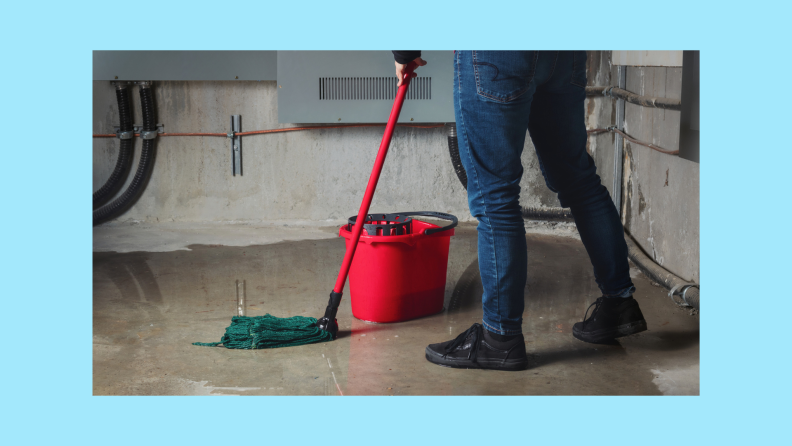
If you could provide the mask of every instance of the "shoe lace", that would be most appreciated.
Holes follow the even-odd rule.
[[[479,340],[483,338],[483,326],[475,322],[470,328],[456,337],[452,343],[445,347],[445,353],[446,355],[452,352],[459,347],[463,345],[468,337],[472,334],[471,348],[467,358],[475,362],[477,358],[478,349],[480,344]]]
[[[604,300],[604,297],[600,297],[588,307],[585,315],[584,316],[583,324],[585,325],[589,320],[595,316],[597,312],[600,308]],[[594,309],[591,314],[591,318],[588,317],[588,314],[589,310],[593,307],[594,307]]]

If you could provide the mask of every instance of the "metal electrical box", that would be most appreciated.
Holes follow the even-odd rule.
[[[387,121],[395,97],[397,80],[395,76],[394,58],[390,51],[277,51],[278,119],[280,123],[381,123]],[[422,56],[429,64],[416,70],[418,77],[412,80],[405,103],[400,114],[399,123],[454,122],[453,95],[453,51],[423,51]]]

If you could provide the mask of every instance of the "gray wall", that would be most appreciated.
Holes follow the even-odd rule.
[[[340,220],[356,213],[382,136],[383,127],[335,129],[243,137],[243,176],[232,177],[229,143],[224,137],[164,137],[157,140],[158,153],[151,181],[136,205],[117,221],[215,221]],[[444,129],[402,129],[397,129],[372,207],[376,211],[436,210],[452,213],[463,219],[470,219],[465,192],[452,170]],[[158,121],[164,124],[166,132],[227,132],[230,114],[242,114],[243,131],[286,127],[277,123],[276,82],[156,82],[155,86]],[[523,161],[525,169],[521,202],[526,206],[558,206],[557,198],[544,184],[530,140],[527,138]],[[94,133],[111,133],[118,120],[114,89],[109,82],[95,81],[94,86],[93,129]],[[93,182],[95,191],[105,182],[114,166],[118,148],[117,139],[93,139]],[[135,123],[140,123],[137,89],[133,89]]]
[[[699,283],[699,164],[674,156],[665,155],[645,147],[624,141],[624,152],[622,198],[622,219],[626,229],[636,240],[646,253],[658,263],[684,279]],[[665,149],[675,150],[679,148],[679,134],[680,112],[649,108],[627,103],[625,107],[625,131],[636,139],[653,143]],[[683,68],[666,67],[627,67],[627,90],[643,95],[680,99]],[[612,193],[614,140],[612,133],[589,138],[589,151],[595,159],[603,183]],[[617,67],[611,59],[611,51],[588,53],[589,85],[617,85]],[[589,98],[587,105],[587,129],[602,128],[615,124],[615,101],[608,98]]]
[[[243,137],[244,176],[232,177],[229,142],[223,137],[165,137],[158,140],[158,153],[151,182],[137,204],[117,221],[165,222],[237,221],[249,222],[341,220],[357,212],[382,133],[383,127],[322,130]],[[698,164],[627,143],[625,147],[624,225],[655,260],[686,279],[698,281]],[[397,129],[371,209],[376,211],[434,210],[452,213],[464,220],[471,220],[464,191],[451,168],[444,129],[404,129]],[[275,82],[155,82],[158,119],[168,132],[226,132],[231,114],[242,114],[243,131],[284,127],[277,123],[277,86]],[[678,142],[678,112],[649,109],[626,104],[626,131],[636,137],[673,150]],[[630,67],[627,72],[629,91],[658,96],[678,97],[682,76],[680,69]],[[525,142],[522,202],[523,206],[558,207],[556,196],[545,187],[529,137]],[[93,82],[93,133],[111,133],[118,120],[114,90],[109,82]],[[119,143],[115,139],[93,139],[93,182],[95,191],[106,181],[115,163]],[[613,135],[590,136],[588,149],[596,161],[604,184],[612,189]],[[612,85],[616,78],[610,52],[589,52],[588,65],[589,85]],[[587,128],[602,128],[612,124],[616,102],[608,98],[590,98],[586,105]],[[134,88],[135,123],[141,123],[137,92]]]
[[[699,164],[679,157],[666,155],[645,147],[625,141],[624,182],[622,217],[626,229],[650,257],[658,263],[684,279],[699,283]],[[674,150],[679,149],[679,134],[680,112],[642,107],[627,103],[625,109],[625,131],[636,139],[649,142],[665,149]],[[666,67],[627,67],[627,90],[643,95],[679,99],[681,91],[682,68]]]
[[[232,177],[229,143],[224,137],[165,137],[157,139],[158,153],[151,181],[138,203],[116,221],[252,221],[341,220],[357,212],[382,134],[383,127],[335,129],[243,137],[243,177]],[[434,210],[452,213],[464,220],[470,219],[466,194],[452,170],[444,129],[403,129],[397,129],[372,207],[376,211]],[[230,114],[242,114],[242,131],[286,127],[277,123],[277,86],[275,82],[155,82],[158,122],[164,123],[166,132],[227,132]],[[548,190],[541,175],[530,138],[526,138],[523,162],[525,169],[521,202],[524,206],[554,207],[559,205],[554,193]],[[109,82],[97,81],[93,84],[93,133],[111,133],[118,120],[115,92]],[[93,183],[95,191],[106,181],[115,164],[119,142],[114,139],[93,139]],[[589,84],[608,84],[610,76],[609,53],[591,52],[589,56]],[[608,126],[613,108],[610,100],[597,99],[587,102],[588,127]],[[610,134],[589,139],[589,150],[604,157],[613,150]],[[141,122],[136,87],[133,104],[137,124]],[[610,185],[609,164],[603,164],[606,170],[600,172]]]
[[[118,220],[123,221],[258,221],[343,219],[357,213],[384,127],[319,130],[243,137],[243,176],[232,177],[229,141],[219,137],[164,137],[157,140],[158,153],[151,181],[138,203]],[[465,194],[450,165],[444,129],[402,129],[397,129],[372,207],[376,211],[437,210],[468,217]],[[227,132],[230,114],[242,114],[242,131],[285,127],[277,123],[276,82],[156,82],[155,87],[158,118],[168,132]],[[107,82],[94,82],[94,132],[109,133],[118,121],[113,87]],[[111,139],[94,139],[94,190],[98,189],[110,174],[116,159],[118,142]]]

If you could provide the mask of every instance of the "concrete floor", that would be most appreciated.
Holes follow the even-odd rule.
[[[430,364],[423,358],[426,344],[448,340],[481,319],[481,287],[477,266],[475,225],[468,223],[460,225],[451,243],[444,312],[436,315],[397,324],[372,324],[353,319],[346,290],[338,316],[341,332],[337,341],[289,348],[250,351],[192,346],[191,342],[217,342],[238,310],[237,288],[244,293],[246,315],[321,316],[344,253],[344,240],[335,236],[338,227],[266,226],[256,227],[231,225],[195,230],[164,225],[136,226],[102,226],[94,229],[93,300],[93,392],[97,395],[585,395],[614,395],[699,394],[699,317],[673,305],[664,289],[653,285],[636,269],[632,269],[638,299],[648,323],[649,331],[621,339],[611,345],[589,345],[571,337],[572,324],[582,319],[589,304],[599,296],[584,247],[577,238],[544,233],[528,233],[529,279],[523,328],[532,366],[524,372],[449,369]]]

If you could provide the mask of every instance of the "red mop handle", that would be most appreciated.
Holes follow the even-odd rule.
[[[352,233],[352,242],[346,251],[340,271],[333,291],[340,294],[344,287],[358,243],[382,169],[399,115],[406,96],[407,90],[412,78],[412,74],[417,66],[416,62],[410,62],[405,69],[402,85],[398,89],[393,107],[390,114],[374,165]]]

